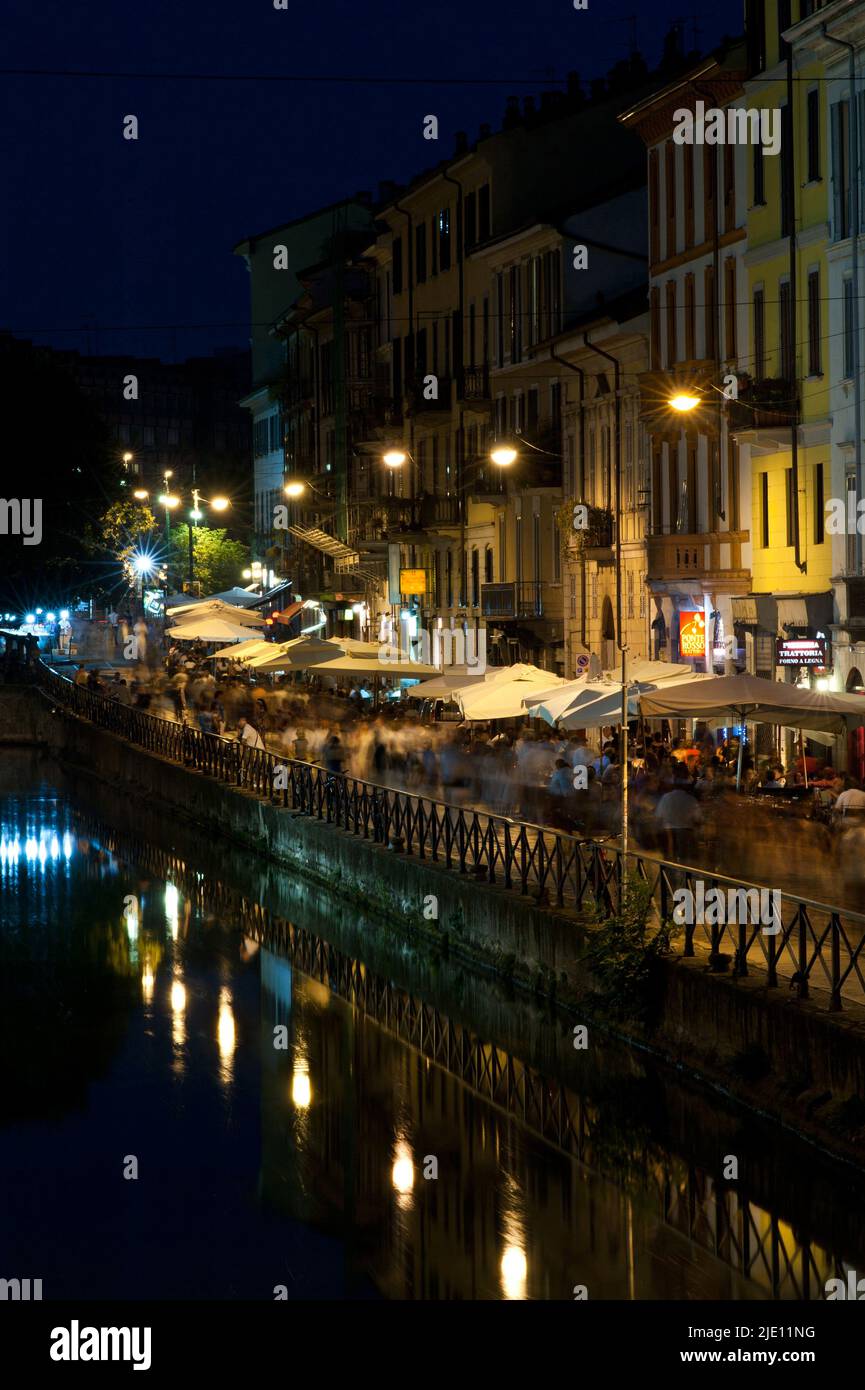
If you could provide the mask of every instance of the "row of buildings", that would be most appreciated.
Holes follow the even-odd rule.
[[[240,243],[251,277],[254,471],[256,536],[260,554],[333,609],[335,622],[403,636],[453,632],[456,652],[486,649],[488,661],[529,660],[568,676],[590,652],[611,667],[622,644],[634,655],[692,661],[698,671],[735,669],[853,689],[865,686],[865,569],[854,517],[863,489],[858,237],[865,206],[862,172],[865,0],[747,0],[742,38],[705,59],[683,55],[674,30],[660,71],[650,74],[635,56],[585,93],[574,76],[561,91],[509,103],[500,129],[458,136],[452,155],[402,188],[387,185]],[[705,117],[727,114],[721,141],[705,141]],[[852,527],[833,525],[835,503],[851,508]],[[778,140],[754,139],[759,112]],[[695,118],[683,139],[683,110]]]

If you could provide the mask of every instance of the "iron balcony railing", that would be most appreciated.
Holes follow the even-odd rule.
[[[678,890],[687,889],[695,902],[710,892],[761,894],[759,886],[633,851],[521,821],[374,784],[304,762],[298,762],[129,707],[82,687],[44,666],[36,679],[47,695],[75,715],[150,752],[372,841],[487,883],[515,891],[547,906],[608,917],[617,914],[633,878],[646,884],[655,920],[671,922]],[[785,893],[776,895],[779,910],[770,932],[758,921],[689,924],[683,927],[682,955],[704,958],[709,969],[741,978],[756,974],[769,989],[786,987],[803,1000],[816,988],[829,1010],[842,1010],[843,1001],[865,1004],[865,915]]]
[[[543,617],[543,599],[542,584],[539,580],[528,582],[507,582],[483,584],[481,588],[481,610],[484,618],[501,619],[528,619]]]

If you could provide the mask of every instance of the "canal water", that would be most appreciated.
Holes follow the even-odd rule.
[[[573,1023],[445,960],[430,962],[334,900],[242,855],[211,845],[64,777],[33,754],[5,754],[0,767],[0,1148],[4,1176],[0,1276],[42,1279],[44,1299],[570,1299],[819,1299],[828,1276],[865,1265],[865,1221],[859,1176],[836,1168],[799,1141],[725,1107],[591,1029],[587,1051],[573,1048]],[[724,1180],[729,1155],[738,1157],[740,1180]]]

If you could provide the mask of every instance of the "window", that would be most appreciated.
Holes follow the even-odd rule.
[[[705,356],[711,359],[717,357],[716,327],[715,276],[713,267],[708,267],[704,274],[704,309],[705,339]]]
[[[660,199],[659,176],[659,161],[657,149],[652,149],[649,155],[649,200],[650,222],[650,260],[653,265],[660,259]]]
[[[737,288],[736,263],[734,258],[730,257],[725,261],[725,320],[726,360],[735,361],[737,353],[737,335],[736,331],[737,315]]]
[[[531,258],[527,268],[529,301],[528,309],[529,329],[529,343],[534,346],[541,338],[540,326],[541,293],[542,283],[542,257],[536,256]]]
[[[817,181],[821,178],[820,157],[820,119],[819,92],[816,88],[808,92],[807,97],[807,177],[809,182]]]
[[[781,182],[781,236],[788,236],[791,232],[794,213],[793,152],[793,135],[791,107],[786,103],[781,109],[781,122],[782,140],[779,161],[779,174]]]
[[[533,387],[528,390],[526,400],[526,429],[530,432],[537,430],[539,415],[539,393],[537,388]]]
[[[843,315],[844,377],[848,379],[853,378],[855,370],[855,307],[852,277],[845,277],[843,283]]]
[[[466,194],[464,206],[465,228],[465,251],[471,250],[476,243],[476,224],[477,210],[476,206],[477,196],[475,192]]]
[[[392,350],[392,384],[393,398],[398,410],[400,408],[403,395],[402,350],[402,340],[396,337],[393,341]]]
[[[562,407],[561,382],[553,381],[550,386],[550,420],[553,427],[557,430],[561,428],[562,418]]]
[[[765,303],[764,292],[761,288],[755,290],[753,296],[753,333],[754,355],[754,375],[757,380],[763,380],[766,375],[765,344]]]
[[[439,267],[442,272],[449,270],[451,265],[451,231],[450,212],[449,208],[443,208],[439,214]]]
[[[494,582],[494,556],[492,547],[488,544],[485,548],[484,563],[484,582],[488,584]]]
[[[419,222],[415,229],[415,278],[417,284],[425,282],[427,277],[426,250],[426,222]]]
[[[491,215],[490,192],[489,184],[484,184],[478,189],[477,198],[477,215],[478,219],[477,232],[477,239],[480,244],[489,239],[491,232]]]
[[[703,145],[703,182],[704,204],[704,240],[708,240],[712,237],[715,224],[715,216],[717,169],[717,146]]]
[[[763,71],[766,66],[765,0],[746,0],[745,25],[747,45],[748,68],[750,75]]]
[[[784,31],[791,26],[791,0],[778,0],[778,26],[779,42]]]
[[[809,375],[816,376],[821,374],[820,292],[820,284],[819,269],[808,272],[808,335]]]
[[[430,224],[430,273],[431,277],[438,275],[438,233],[437,216],[434,214]]]
[[[689,273],[685,278],[685,355],[688,360],[696,359],[696,324],[694,275]]]
[[[769,547],[769,481],[767,472],[760,473],[761,503],[760,519],[761,523],[761,546],[765,549]]]
[[[735,229],[735,146],[728,144],[723,147],[724,211],[724,230],[728,232]]]
[[[505,310],[504,279],[503,273],[496,273],[496,364],[501,367],[504,363],[504,314]]]
[[[626,573],[626,591],[627,597],[626,601],[627,617],[632,620],[635,616],[634,605],[634,575],[633,571],[629,569]]]
[[[667,258],[676,255],[676,176],[675,147],[671,141],[665,145],[665,184],[666,230],[665,253]]]
[[[825,512],[824,483],[824,464],[820,463],[815,466],[814,493],[814,544],[819,545],[823,543],[825,538],[824,520]]]
[[[510,319],[509,323],[510,359],[512,363],[520,361],[522,356],[521,347],[522,330],[521,311],[521,278],[518,267],[511,267],[509,274],[509,297]]]
[[[478,547],[473,547],[471,554],[471,597],[472,606],[477,607],[480,601],[479,555]]]
[[[850,172],[849,115],[848,101],[833,103],[831,124],[834,240],[843,240],[851,234],[851,197]]]
[[[785,473],[786,525],[786,542],[788,546],[793,546],[795,542],[796,512],[796,494],[794,488],[794,477],[792,468],[786,468]]]
[[[661,449],[655,448],[652,455],[652,527],[654,534],[661,534],[663,529],[662,464]]]
[[[403,289],[403,244],[401,236],[396,236],[393,241],[392,267],[393,285],[393,290],[394,294],[400,294]]]
[[[545,260],[545,282],[548,286],[549,324],[549,335],[553,336],[561,331],[561,258],[559,249],[546,253]]]
[[[783,280],[779,286],[779,328],[780,340],[779,344],[780,376],[787,381],[792,381],[794,372],[793,347],[793,309],[791,287],[789,280]]]
[[[666,328],[667,350],[667,367],[672,368],[678,359],[677,338],[677,324],[676,285],[675,281],[668,281],[666,288]]]
[[[753,147],[753,206],[764,206],[766,202],[765,193],[765,170],[764,155],[762,143],[758,141]]]
[[[694,147],[686,144],[683,148],[684,172],[685,225],[685,248],[691,248],[694,244]]]
[[[650,294],[650,320],[651,342],[651,367],[656,370],[661,368],[661,315],[660,290],[656,287],[652,287]]]

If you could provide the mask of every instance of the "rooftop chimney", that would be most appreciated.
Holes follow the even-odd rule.
[[[503,122],[503,129],[511,129],[520,124],[521,121],[519,99],[515,94],[507,98],[507,104]]]
[[[455,137],[455,154],[458,155],[466,153],[468,148],[468,139],[466,131],[457,131]]]
[[[490,123],[483,123],[480,125],[479,136],[480,140],[486,139],[490,137],[492,129]]]

